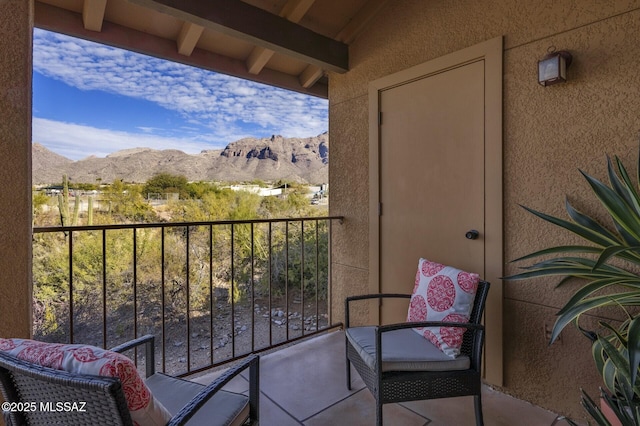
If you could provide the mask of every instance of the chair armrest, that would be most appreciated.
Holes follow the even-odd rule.
[[[380,300],[384,298],[411,298],[411,294],[401,294],[384,293],[380,294],[369,294],[352,296],[345,298],[345,327],[348,328],[349,326],[349,303],[353,301],[372,299],[378,299]]]
[[[6,426],[14,426],[15,424],[12,420],[11,415],[12,414],[8,411],[2,411],[4,421]]]
[[[244,370],[249,368],[250,384],[249,394],[250,414],[250,419],[252,423],[258,419],[259,413],[259,355],[250,355],[241,362],[227,371],[201,391],[184,407],[171,419],[167,426],[176,426],[183,425],[218,391],[225,385]]]
[[[411,296],[410,294],[380,293],[370,294],[351,296],[346,298],[347,303],[348,302],[356,300],[372,299],[393,298],[410,298]]]
[[[154,354],[155,338],[153,335],[146,335],[129,341],[111,348],[112,351],[122,353],[128,350],[136,348],[144,344],[145,348],[146,376],[147,378],[155,374],[155,352]]]

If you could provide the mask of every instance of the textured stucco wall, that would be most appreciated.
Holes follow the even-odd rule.
[[[369,213],[368,118],[368,83],[376,79],[498,36],[504,36],[504,254],[507,261],[541,248],[571,241],[568,237],[525,212],[517,204],[522,204],[556,215],[563,215],[565,195],[580,209],[593,210],[593,198],[577,168],[605,179],[605,153],[618,155],[635,171],[640,123],[640,44],[637,36],[640,30],[640,1],[559,0],[538,2],[473,0],[455,1],[402,0],[389,2],[350,48],[350,72],[330,75],[330,134],[332,149],[330,165],[331,214],[345,215],[345,224],[335,227],[333,265],[333,305],[337,320],[341,317],[344,295],[368,292],[368,217]],[[572,328],[562,334],[562,341],[549,347],[544,335],[545,324],[553,324],[557,312],[574,288],[554,290],[555,280],[538,280],[521,283],[505,283],[504,316],[504,391],[550,409],[579,418],[586,417],[579,403],[579,388],[584,387],[594,395],[601,382],[590,357],[588,342]],[[567,83],[546,88],[537,83],[537,62],[551,45],[571,51],[574,56]],[[506,263],[505,273],[515,273],[516,266]],[[585,318],[585,325],[596,325],[597,318]]]
[[[2,116],[0,127],[0,157],[2,164],[0,168],[0,250],[0,337],[29,337],[31,332],[31,183],[31,101],[33,2],[29,0],[0,0],[0,109]]]

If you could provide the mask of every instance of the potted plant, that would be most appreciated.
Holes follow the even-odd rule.
[[[511,280],[521,280],[547,276],[562,276],[558,286],[563,286],[572,278],[583,280],[583,284],[560,310],[552,331],[551,343],[555,342],[561,331],[572,322],[592,341],[592,352],[595,363],[602,375],[606,391],[602,390],[602,399],[607,404],[604,411],[611,411],[622,425],[640,425],[640,390],[638,376],[638,367],[640,363],[640,318],[635,310],[630,311],[626,308],[640,306],[640,178],[640,157],[635,186],[620,159],[616,156],[613,161],[607,157],[608,185],[581,171],[596,197],[607,212],[612,223],[604,225],[590,216],[575,209],[567,199],[566,208],[570,220],[562,219],[522,206],[528,211],[538,217],[580,237],[585,244],[557,246],[538,251],[515,260],[514,262],[543,258],[532,265],[523,267],[521,272],[505,278]],[[595,309],[609,306],[624,310],[627,320],[617,327],[605,322],[600,323],[605,331],[600,334],[580,328],[579,321],[581,315]],[[608,422],[603,412],[583,390],[582,403],[592,418],[602,425],[616,424]]]
[[[599,407],[583,390],[581,402],[589,414],[601,425],[623,426],[640,425],[640,389],[638,385],[637,375],[638,371],[637,360],[640,356],[640,351],[638,347],[638,336],[640,332],[640,317],[633,317],[627,313],[628,317],[617,329],[604,322],[600,323],[611,332],[607,337],[595,336],[592,347],[592,352],[597,368],[601,373],[608,393],[601,389],[600,402]]]

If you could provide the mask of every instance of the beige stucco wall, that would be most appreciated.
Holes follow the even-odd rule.
[[[29,337],[31,332],[31,176],[31,101],[33,2],[24,0],[0,0],[0,109],[3,118],[0,127],[0,156],[2,163],[0,170],[0,252],[0,337]]]
[[[566,236],[521,209],[519,203],[556,215],[563,215],[565,194],[580,208],[588,210],[593,204],[589,189],[579,173],[578,168],[605,179],[605,154],[617,154],[635,171],[640,123],[640,44],[637,36],[640,32],[640,1],[559,0],[538,2],[474,0],[460,1],[401,0],[389,2],[350,49],[350,72],[330,75],[330,136],[332,147],[330,166],[331,214],[345,215],[344,224],[335,228],[333,262],[333,304],[337,319],[341,319],[344,296],[368,291],[369,142],[368,127],[368,83],[376,79],[498,36],[504,36],[504,254],[507,261],[541,248],[569,241]],[[558,412],[580,418],[586,418],[579,404],[579,388],[584,387],[594,395],[601,382],[590,357],[588,341],[573,329],[566,329],[561,342],[549,347],[544,335],[545,324],[553,324],[557,312],[573,288],[554,290],[555,280],[537,280],[518,283],[505,283],[504,314],[504,391]],[[546,88],[537,83],[537,62],[551,45],[571,51],[574,56],[567,83]],[[505,273],[516,272],[515,265],[505,264]],[[585,318],[585,325],[596,325],[596,318]]]

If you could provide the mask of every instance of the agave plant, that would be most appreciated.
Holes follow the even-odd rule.
[[[557,313],[557,319],[552,332],[551,343],[555,341],[562,330],[570,323],[578,324],[581,315],[594,309],[609,306],[621,307],[627,314],[627,319],[620,327],[615,328],[605,323],[600,323],[610,334],[603,336],[580,329],[593,340],[593,354],[597,367],[602,373],[604,384],[613,395],[619,395],[627,406],[640,397],[640,388],[637,383],[638,369],[640,362],[640,319],[629,314],[626,307],[640,306],[640,204],[640,157],[635,187],[621,160],[617,156],[613,161],[607,157],[608,185],[580,170],[596,197],[609,215],[611,222],[607,227],[591,217],[575,209],[567,199],[566,208],[570,220],[561,219],[523,206],[529,212],[582,238],[586,244],[558,246],[538,251],[515,260],[514,262],[528,260],[541,257],[546,259],[522,268],[522,272],[505,278],[511,280],[520,280],[548,276],[562,276],[558,286],[562,286],[571,278],[581,279],[584,283]],[[640,414],[624,412],[621,416],[632,415],[624,424],[640,424]],[[592,410],[591,399],[583,393],[583,404],[597,421],[597,412]]]
[[[522,268],[523,272],[504,278],[510,280],[519,280],[547,276],[563,276],[558,286],[562,286],[571,278],[581,278],[586,282],[561,309],[553,329],[551,341],[554,341],[565,326],[579,318],[585,312],[605,306],[640,306],[640,209],[640,193],[632,183],[622,162],[616,157],[617,172],[609,158],[607,160],[610,186],[581,171],[598,199],[609,214],[615,230],[609,229],[591,217],[577,210],[566,200],[566,209],[571,220],[566,220],[548,215],[527,207],[523,207],[536,216],[583,238],[590,245],[579,245],[557,246],[538,251],[515,260],[515,262],[551,255],[561,255]],[[612,264],[611,259],[621,259],[628,267],[626,268]],[[603,290],[614,287],[619,291],[603,294]],[[575,254],[588,255],[581,258]],[[637,177],[640,186],[640,172]]]
[[[600,388],[600,398],[610,407],[610,411],[622,426],[636,426],[640,420],[640,411],[637,404],[629,405],[624,398],[615,398]],[[590,416],[596,421],[599,426],[612,426],[611,418],[606,415],[592,398],[582,389],[581,403]],[[564,418],[571,426],[580,426],[576,423],[568,418]]]
[[[609,389],[608,393],[600,387],[600,406],[582,389],[581,403],[587,412],[599,426],[611,426],[612,416],[623,426],[635,426],[640,425],[640,401],[638,397],[640,393],[637,381],[633,374],[637,369],[631,369],[630,355],[637,351],[629,350],[627,335],[636,333],[640,318],[633,318],[624,322],[620,328],[616,330],[606,323],[600,323],[613,332],[608,338],[597,336],[592,347],[592,354],[598,368],[602,374],[605,386]],[[566,419],[570,425],[579,426],[570,419]],[[606,404],[609,408],[606,413],[603,409],[602,404]],[[632,387],[631,383],[635,383]]]
[[[605,386],[611,391],[619,395],[625,395],[629,400],[633,399],[633,395],[640,395],[640,387],[637,382],[638,362],[638,355],[640,351],[638,347],[638,336],[640,332],[640,317],[630,317],[617,329],[604,322],[599,323],[609,329],[611,333],[608,337],[598,336],[592,346],[592,354],[598,370],[602,372]]]

